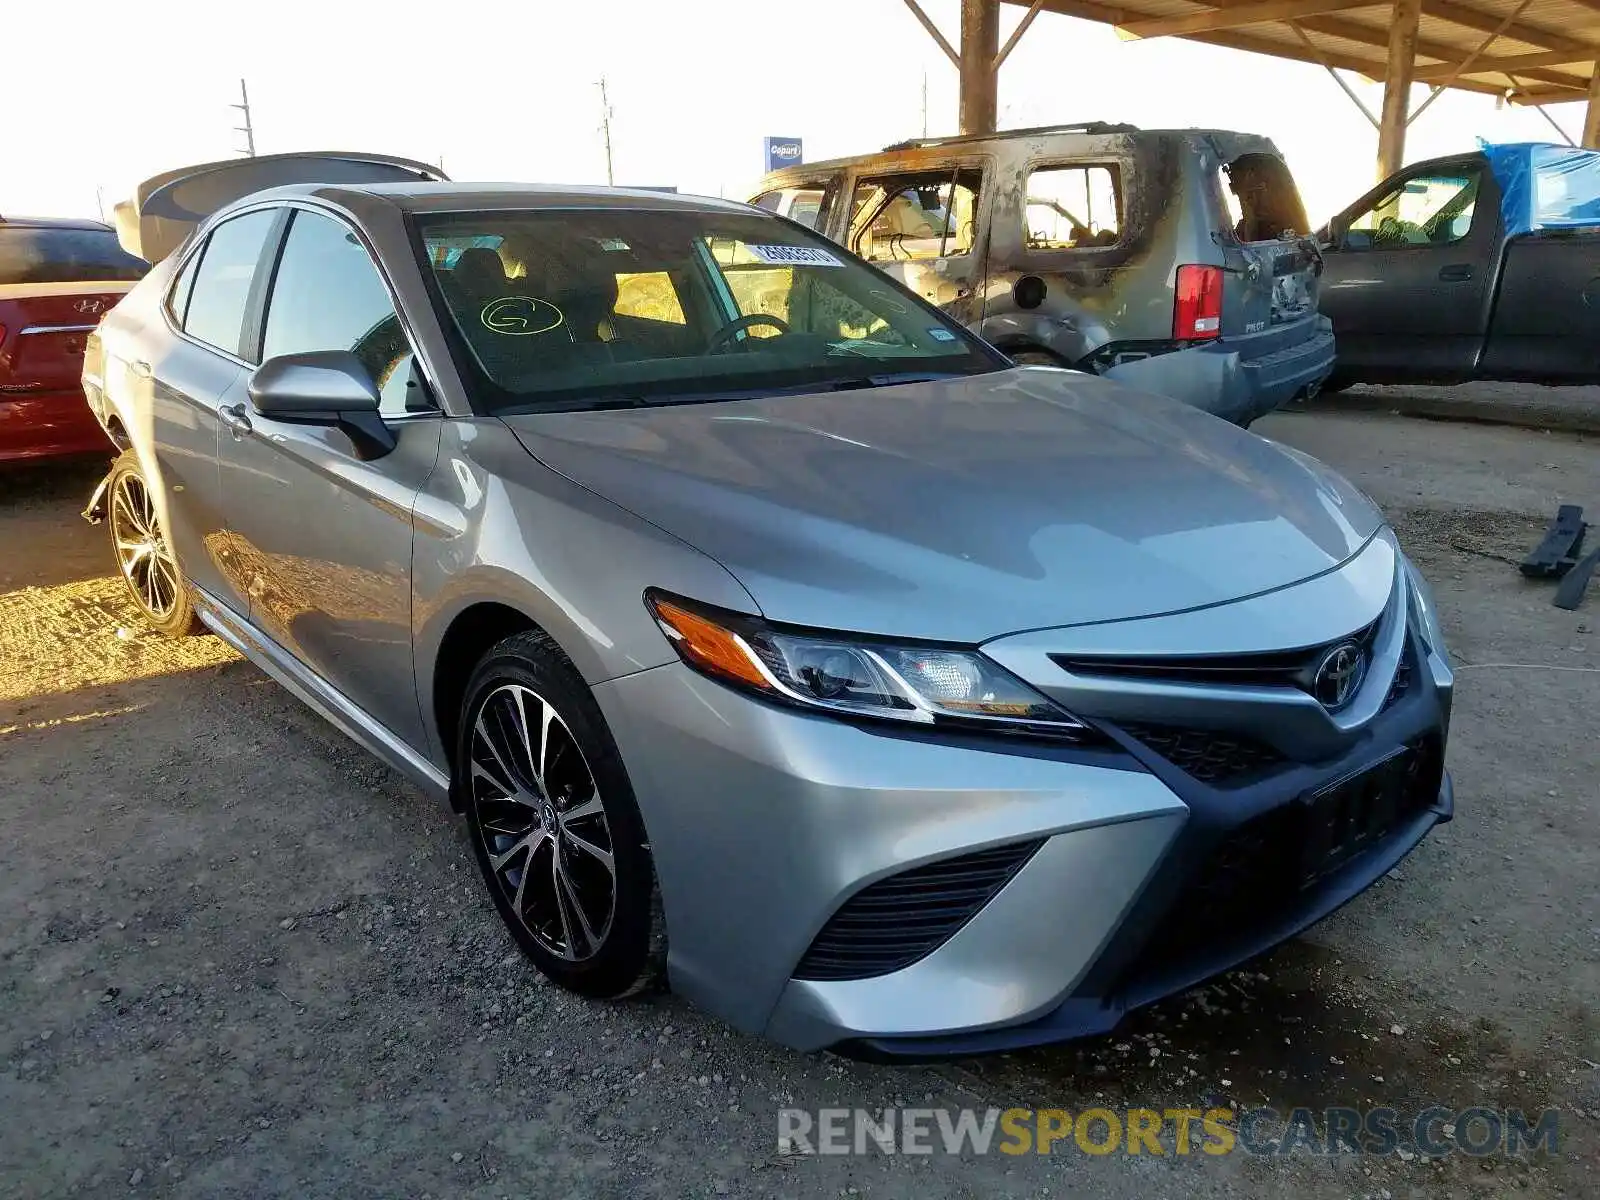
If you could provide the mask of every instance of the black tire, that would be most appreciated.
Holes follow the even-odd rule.
[[[1046,351],[1030,349],[1022,349],[1007,352],[1010,358],[1019,365],[1033,365],[1061,368],[1067,366],[1060,358]]]
[[[650,846],[627,773],[596,701],[572,664],[546,634],[529,630],[498,643],[477,665],[465,691],[455,755],[454,778],[476,859],[495,907],[517,944],[543,974],[564,988],[589,997],[617,999],[649,990],[663,978],[667,936]],[[540,787],[531,736],[523,753],[519,729],[547,725],[545,787]],[[603,861],[595,851],[610,851],[610,911],[603,930],[594,929],[604,908]],[[538,702],[553,710],[554,720],[529,715]],[[586,771],[593,791],[585,797],[582,771]],[[581,813],[598,802],[601,818]]]
[[[174,639],[204,631],[194,611],[190,590],[168,545],[153,500],[153,494],[133,450],[123,452],[113,463],[105,494],[106,523],[119,573],[144,623],[157,633]],[[149,548],[144,554],[126,549],[133,542],[145,542]]]

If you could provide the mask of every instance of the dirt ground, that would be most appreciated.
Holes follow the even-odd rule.
[[[1459,812],[1391,876],[1320,927],[1246,971],[1136,1016],[1113,1036],[1043,1052],[930,1066],[885,1067],[793,1053],[736,1035],[669,996],[608,1008],[550,989],[513,951],[475,877],[458,823],[210,637],[167,643],[140,633],[111,579],[106,534],[76,519],[97,471],[85,466],[0,476],[0,1195],[213,1197],[856,1196],[1364,1197],[1600,1194],[1600,584],[1577,613],[1552,608],[1550,585],[1523,582],[1513,567],[1561,500],[1600,509],[1600,445],[1575,436],[1322,412],[1271,417],[1257,430],[1324,457],[1381,501],[1434,584],[1460,669],[1451,755]],[[1389,1106],[1408,1114],[1433,1104],[1558,1109],[1559,1152],[1527,1158],[1138,1155],[785,1157],[777,1154],[777,1109],[898,1104],[951,1107]]]

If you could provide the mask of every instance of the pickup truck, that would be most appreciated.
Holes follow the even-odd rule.
[[[1126,124],[1088,123],[901,143],[871,155],[786,167],[763,180],[751,202],[821,232],[919,294],[1020,363],[1075,368],[1186,402],[1243,425],[1289,401],[1314,394],[1333,369],[1336,345],[1328,321],[1318,313],[1320,255],[1289,167],[1271,141],[1258,135],[1217,130],[1142,130]]]
[[[1600,153],[1553,144],[1485,146],[1477,152],[1416,163],[1388,178],[1332,220],[1320,233],[1324,262],[1320,307],[1332,319],[1337,341],[1337,366],[1327,391],[1362,382],[1456,383],[1473,380],[1505,380],[1552,384],[1600,384]]]

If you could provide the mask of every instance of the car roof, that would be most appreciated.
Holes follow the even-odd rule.
[[[695,212],[751,212],[744,202],[649,189],[528,183],[480,183],[408,181],[365,184],[295,184],[256,192],[245,199],[255,202],[267,199],[321,198],[337,203],[354,196],[372,197],[408,212],[445,212],[506,209],[553,209],[573,207],[619,208]]]
[[[1034,142],[1047,153],[1049,144],[1057,140],[1092,144],[1115,138],[1148,143],[1176,139],[1200,138],[1220,143],[1226,153],[1261,151],[1278,152],[1268,136],[1243,131],[1211,128],[1167,128],[1149,129],[1127,124],[1089,122],[1003,130],[988,133],[914,139],[890,145],[878,150],[824,160],[781,167],[768,173],[762,181],[764,186],[786,186],[789,180],[828,170],[844,169],[881,160],[899,160],[923,157],[936,160],[983,146],[1013,142]]]
[[[88,230],[113,232],[112,227],[104,222],[86,218],[61,218],[18,216],[8,216],[0,213],[0,225],[30,228],[50,228]]]

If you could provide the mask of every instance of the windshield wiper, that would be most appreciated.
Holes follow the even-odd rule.
[[[819,385],[819,389],[832,391],[882,387],[916,383],[934,382],[958,377],[958,373],[940,372],[900,372],[896,373],[883,373],[851,377],[829,381]]]

